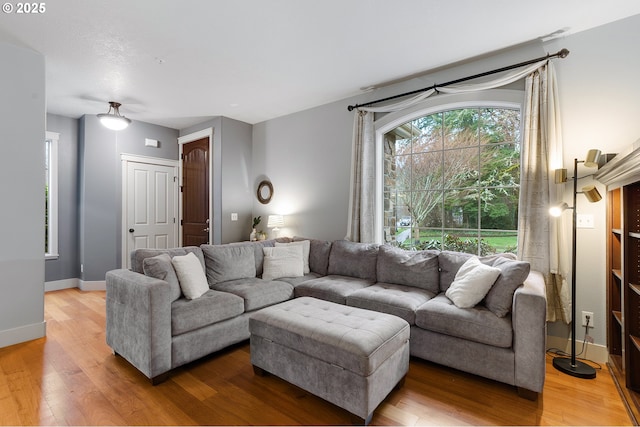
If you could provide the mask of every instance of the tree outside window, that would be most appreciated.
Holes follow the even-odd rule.
[[[385,240],[404,248],[454,250],[481,255],[500,252],[515,252],[517,247],[518,204],[520,172],[520,110],[503,108],[466,108],[439,112],[410,121],[385,134],[384,230]]]

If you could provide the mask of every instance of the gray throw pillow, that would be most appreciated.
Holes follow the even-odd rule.
[[[187,247],[182,247],[166,249],[149,249],[145,248],[132,251],[130,256],[131,262],[131,269],[136,272],[143,273],[143,263],[144,259],[156,256],[162,254],[167,254],[172,258],[175,256],[182,256],[190,253],[194,253],[201,263],[204,271],[205,266],[203,253],[201,248],[196,246],[185,246]]]
[[[514,292],[525,280],[528,276],[530,271],[530,263],[523,261],[517,261],[502,257],[498,257],[490,264],[500,269],[502,272],[484,299],[484,305],[498,317],[504,317],[511,311]]]
[[[328,274],[329,257],[331,249],[332,242],[296,236],[292,239],[295,242],[303,240],[310,240],[309,265],[310,271],[324,276]]]
[[[256,270],[255,251],[253,246],[243,245],[203,245],[203,250],[205,258],[207,280],[210,287],[218,283],[232,280],[256,277]]]
[[[171,257],[165,253],[153,257],[147,258],[143,260],[143,271],[145,275],[151,277],[166,281],[170,285],[171,293],[171,300],[172,302],[180,298],[182,294],[177,275],[172,264]]]
[[[381,245],[366,243],[358,243],[345,240],[339,240],[332,243],[330,255],[329,259],[328,274],[333,275],[339,275],[357,278],[376,281],[376,271],[378,248]]]
[[[377,281],[386,283],[403,285],[416,287],[430,291],[435,294],[439,293],[439,251],[428,250],[420,251],[413,251],[405,250],[388,245],[382,245],[379,249],[377,260]]]

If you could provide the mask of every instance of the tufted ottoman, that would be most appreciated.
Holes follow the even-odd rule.
[[[365,424],[369,423],[375,409],[394,388],[401,385],[409,366],[409,325],[405,320],[392,315],[346,306],[309,297],[301,297],[262,309],[254,314],[249,320],[251,361],[256,374],[271,373],[362,418]]]

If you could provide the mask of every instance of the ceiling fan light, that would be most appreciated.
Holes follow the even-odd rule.
[[[101,124],[109,129],[114,130],[122,130],[126,128],[131,122],[131,120],[121,115],[120,116],[119,108],[122,104],[115,102],[111,101],[109,109],[107,113],[98,114],[97,116],[100,120]]]

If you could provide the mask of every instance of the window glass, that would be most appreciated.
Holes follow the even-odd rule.
[[[520,171],[520,111],[515,108],[482,108],[446,110],[412,120],[384,134],[384,235],[386,241],[405,248],[455,250],[482,255],[501,252],[515,252],[517,247],[518,204]]]
[[[58,213],[57,204],[58,190],[57,181],[58,159],[57,155],[58,151],[58,142],[59,134],[51,132],[47,132],[45,142],[45,186],[44,190],[45,200],[45,256],[48,259],[58,257],[58,221],[57,223]]]

